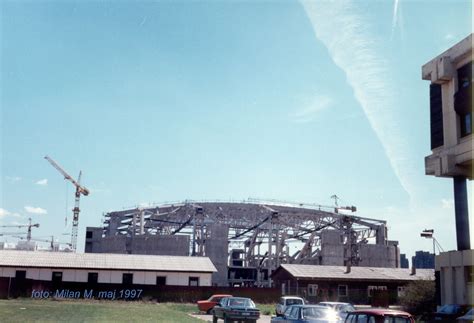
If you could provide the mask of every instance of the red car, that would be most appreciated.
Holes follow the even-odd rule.
[[[386,309],[367,309],[365,310],[357,310],[349,313],[345,319],[345,323],[356,323],[360,322],[377,323],[413,323],[415,322],[411,314],[402,311]]]
[[[209,299],[205,300],[198,301],[197,303],[199,311],[205,312],[208,314],[210,314],[215,305],[219,303],[222,298],[228,297],[232,297],[232,295],[224,294],[215,294],[217,295],[212,295]]]

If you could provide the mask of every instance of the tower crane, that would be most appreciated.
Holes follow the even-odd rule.
[[[40,225],[39,223],[33,224],[32,225],[32,220],[33,219],[29,218],[29,222],[28,224],[10,225],[0,225],[1,228],[21,228],[26,227],[28,228],[27,235],[27,241],[30,241],[31,239],[31,232],[32,227],[34,227],[38,228]]]
[[[73,209],[73,218],[71,238],[71,246],[73,251],[76,251],[77,241],[78,228],[80,208],[79,209],[80,198],[81,194],[85,196],[89,195],[89,190],[83,186],[80,185],[81,176],[82,172],[79,172],[78,181],[75,180],[67,173],[53,160],[50,157],[46,156],[44,158],[55,168],[64,176],[64,179],[69,181],[76,187],[75,196],[75,205]]]

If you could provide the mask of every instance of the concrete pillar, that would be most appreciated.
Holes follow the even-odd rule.
[[[468,206],[467,193],[466,178],[462,176],[453,177],[454,189],[455,217],[456,229],[457,244],[457,248],[459,251],[466,250],[470,250],[470,236],[469,227]]]

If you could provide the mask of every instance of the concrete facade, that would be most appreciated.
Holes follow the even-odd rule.
[[[189,256],[190,237],[185,235],[143,235],[131,236],[119,235],[102,237],[102,228],[90,227],[86,227],[86,236],[85,253],[117,253],[122,254],[126,253],[131,254],[164,255],[185,256]]]
[[[440,287],[441,304],[474,304],[474,250],[465,250],[463,251],[454,251],[444,252],[437,256],[436,257],[436,271],[440,272]]]
[[[470,92],[470,102],[468,97],[466,102],[467,109],[471,111],[471,121],[472,119],[472,83],[464,89],[460,84],[458,77],[458,70],[462,67],[468,64],[472,64],[473,59],[472,54],[473,40],[472,34],[451,48],[424,65],[422,68],[422,78],[429,81],[433,84],[441,86],[442,119],[442,123],[432,123],[432,131],[442,130],[442,140],[432,148],[432,154],[425,158],[425,171],[427,175],[433,175],[439,177],[447,177],[462,176],[471,179],[473,178],[472,168],[474,139],[472,133],[462,136],[461,131],[462,113],[456,111],[455,106],[456,94],[466,91],[467,98]]]

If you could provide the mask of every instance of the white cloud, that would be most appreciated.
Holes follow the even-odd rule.
[[[454,207],[454,199],[443,199],[441,200],[442,208],[445,209],[453,209]]]
[[[391,32],[392,39],[397,24],[398,10],[399,4],[399,0],[394,0],[393,16],[392,19],[392,34]]]
[[[47,210],[43,209],[40,207],[25,206],[24,208],[26,212],[34,214],[47,214]]]
[[[35,184],[43,186],[46,186],[48,184],[48,180],[46,179],[40,179],[42,180],[38,180]]]
[[[389,63],[384,55],[380,40],[374,36],[374,32],[367,14],[357,6],[357,2],[345,1],[307,1],[303,0],[302,3],[313,27],[316,38],[326,46],[334,63],[345,72],[347,81],[354,91],[355,98],[359,103],[368,119],[373,130],[380,141],[391,166],[401,185],[413,201],[416,189],[413,180],[417,171],[414,162],[409,158],[410,154],[409,137],[400,129],[397,105],[397,96],[393,83],[390,79]]]
[[[22,178],[17,176],[6,176],[6,180],[10,182],[11,183],[15,183],[21,181]]]
[[[8,210],[1,208],[0,209],[0,218],[2,218],[11,214]]]
[[[311,102],[301,109],[292,114],[291,117],[294,122],[301,123],[307,123],[312,121],[316,119],[318,113],[323,110],[331,106],[334,103],[331,97],[319,95],[315,95]]]

